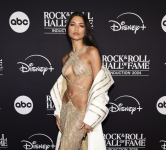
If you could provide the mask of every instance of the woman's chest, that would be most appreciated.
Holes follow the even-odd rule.
[[[64,76],[68,76],[73,74],[79,76],[83,76],[90,75],[91,73],[91,72],[87,65],[81,60],[77,57],[70,57],[66,62],[63,68],[62,69],[62,73]]]

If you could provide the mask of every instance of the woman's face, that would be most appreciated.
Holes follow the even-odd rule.
[[[68,31],[69,36],[73,39],[75,40],[79,40],[83,38],[85,34],[85,27],[84,22],[82,18],[83,17],[75,16],[71,19],[71,20],[69,24]],[[74,34],[75,32],[79,34]]]

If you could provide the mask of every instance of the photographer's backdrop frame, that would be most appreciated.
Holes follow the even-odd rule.
[[[165,130],[166,120],[166,83],[166,16],[165,1],[147,2],[125,1],[120,0],[116,1],[105,1],[101,2],[93,1],[54,1],[24,2],[15,0],[10,2],[3,2],[1,10],[1,21],[0,68],[0,89],[1,93],[0,104],[0,148],[23,150],[24,149],[55,149],[56,140],[58,131],[55,117],[52,115],[55,109],[50,96],[50,91],[52,87],[61,73],[62,65],[62,57],[72,50],[67,38],[65,29],[67,16],[76,11],[81,11],[87,15],[91,25],[95,39],[97,40],[102,57],[102,65],[106,66],[110,71],[114,79],[115,83],[109,91],[110,102],[107,105],[110,110],[109,115],[102,124],[104,136],[108,150],[120,150],[118,149],[133,150],[161,150],[166,148],[166,134]]]

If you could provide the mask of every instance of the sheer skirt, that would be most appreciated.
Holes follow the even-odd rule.
[[[66,103],[62,102],[62,108],[60,114],[60,119],[61,129],[62,133],[60,141],[61,145],[61,150],[86,150],[88,149],[87,140],[87,134],[84,138],[83,136],[84,132],[84,128],[85,126],[81,129],[78,128],[82,125],[85,114],[85,112],[84,110],[80,110],[74,107],[73,103],[72,102],[70,98],[68,102],[69,103]]]

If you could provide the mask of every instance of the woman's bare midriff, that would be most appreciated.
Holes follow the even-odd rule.
[[[86,89],[81,88],[76,85],[75,85],[71,83],[70,82],[67,86],[67,89],[64,94],[63,96],[63,100],[62,98],[63,103],[66,103],[64,104],[68,103],[69,100],[67,96],[67,90],[68,90],[69,97],[70,97],[73,104],[76,109],[82,110],[86,110],[87,106],[88,95],[89,91],[82,94],[77,97],[73,98],[74,96],[79,94],[85,91]],[[75,81],[73,81],[77,84],[87,88],[87,89],[91,89],[90,88],[92,84],[92,76],[87,76],[89,77],[85,77]],[[74,78],[72,79],[68,77],[71,80],[75,79]]]

